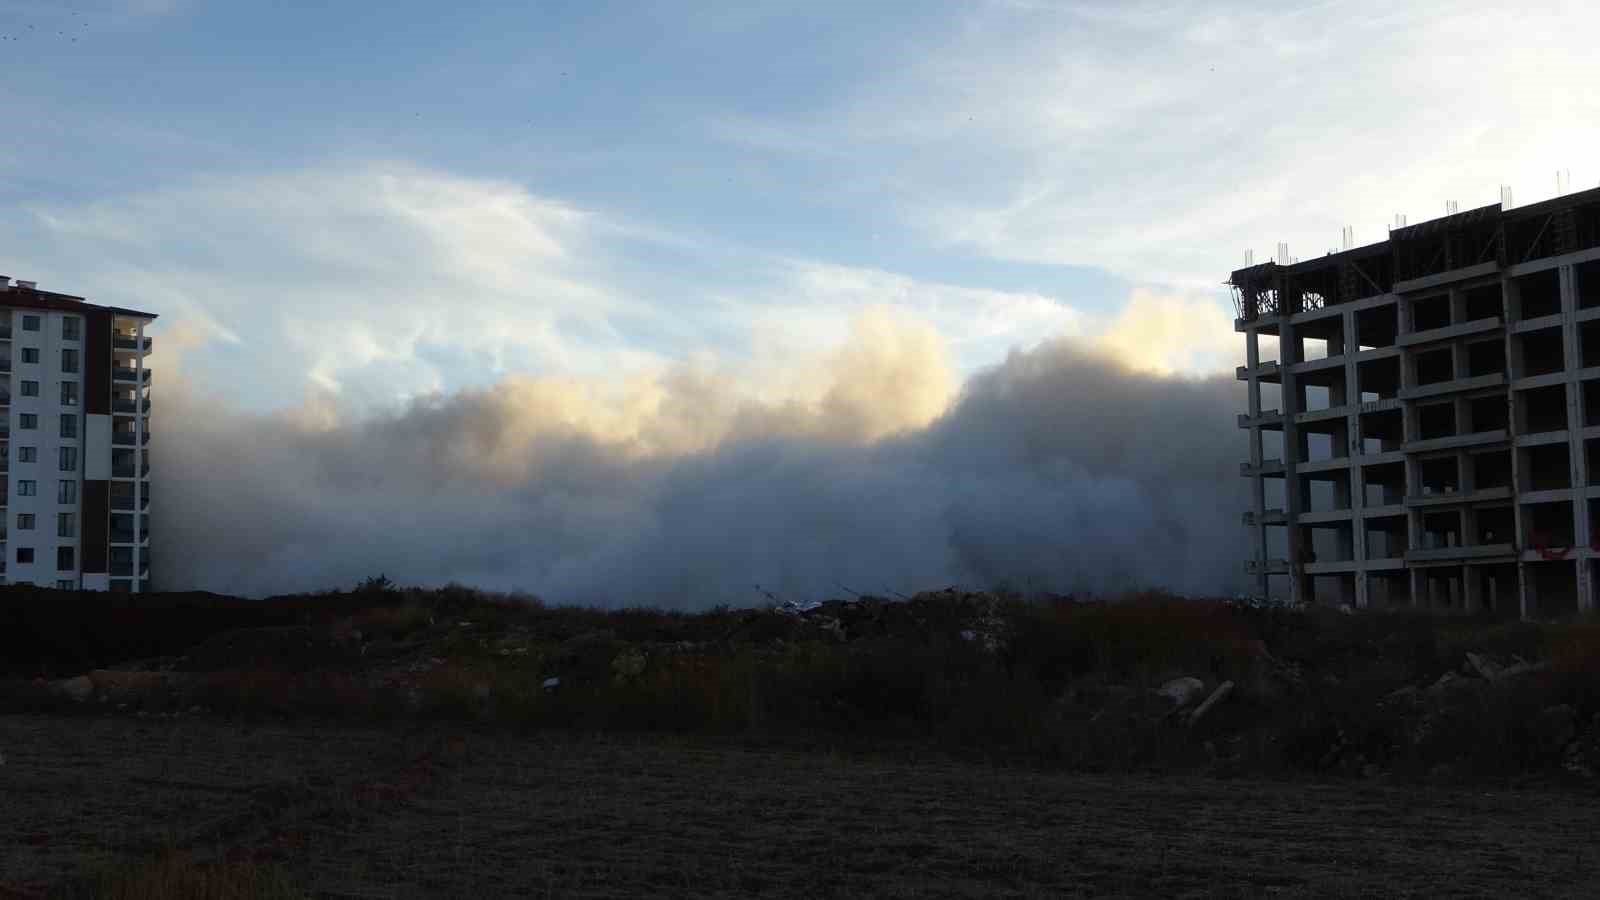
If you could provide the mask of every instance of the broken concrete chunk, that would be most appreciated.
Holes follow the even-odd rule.
[[[1199,698],[1204,689],[1204,682],[1197,678],[1190,676],[1185,676],[1168,681],[1156,690],[1157,694],[1166,698],[1172,703],[1175,709],[1184,707]]]
[[[1228,680],[1219,685],[1201,705],[1191,712],[1188,718],[1188,725],[1193,726],[1214,706],[1229,695],[1234,687],[1234,681]]]
[[[56,682],[54,686],[59,693],[77,702],[85,702],[94,694],[94,682],[86,675],[81,675],[75,677]]]

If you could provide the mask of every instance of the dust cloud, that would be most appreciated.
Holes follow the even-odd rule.
[[[814,359],[777,366],[695,359],[655,374],[605,382],[509,377],[491,387],[420,398],[390,413],[353,415],[325,395],[272,414],[244,412],[183,377],[181,362],[161,373],[154,410],[153,500],[169,511],[152,537],[157,587],[256,595],[344,587],[377,572],[411,585],[459,582],[486,589],[528,591],[554,603],[682,608],[765,603],[763,592],[794,600],[958,586],[1068,592],[1154,587],[1211,595],[1243,588],[1245,481],[1236,475],[1245,440],[1232,423],[1244,392],[1229,376],[1177,377],[1137,369],[1082,340],[1049,341],[958,382],[938,334],[926,326],[873,311],[859,318],[847,343]]]

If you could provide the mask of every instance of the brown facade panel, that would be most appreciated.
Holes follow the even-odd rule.
[[[84,480],[82,493],[81,570],[84,574],[102,574],[109,572],[109,482],[105,480]]]
[[[105,310],[86,310],[84,316],[85,341],[83,398],[87,414],[109,414],[111,409],[112,320],[112,314]]]

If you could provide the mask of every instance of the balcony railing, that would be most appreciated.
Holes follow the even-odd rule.
[[[142,441],[133,431],[117,431],[113,433],[112,444],[120,446],[134,446],[138,444],[148,444],[150,437],[150,433],[147,429],[142,436]]]
[[[131,561],[112,561],[109,566],[111,576],[132,576],[132,562]]]
[[[118,333],[113,336],[113,348],[121,350],[132,350],[136,351],[141,349],[140,342],[136,335],[126,335]],[[142,344],[143,352],[150,352],[153,340],[149,337],[144,337]]]
[[[0,390],[0,405],[10,405],[11,397],[9,390]]]
[[[12,371],[12,361],[10,357],[0,358],[0,372],[8,373]]]
[[[12,326],[8,323],[0,327],[0,339],[9,340],[12,338]]]
[[[113,477],[122,478],[135,478],[135,466],[131,461],[126,463],[113,462],[112,471]],[[148,475],[150,470],[150,466],[147,460],[143,465],[140,471],[140,477]]]
[[[111,529],[109,533],[109,539],[110,543],[130,544],[135,542],[132,530]]]
[[[125,366],[111,366],[112,378],[117,381],[140,381],[139,373],[141,370]],[[150,380],[150,369],[142,369],[143,375],[142,381],[147,382]]]
[[[112,408],[114,412],[126,414],[149,413],[151,402],[148,397],[140,401],[119,399],[113,401]]]

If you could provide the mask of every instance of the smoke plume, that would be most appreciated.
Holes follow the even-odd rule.
[[[958,385],[938,335],[926,327],[874,312],[859,319],[847,344],[815,359],[781,366],[736,365],[701,359],[630,381],[507,378],[490,388],[426,397],[388,414],[352,416],[331,397],[312,397],[288,413],[248,414],[182,378],[181,363],[158,372],[152,500],[163,511],[153,536],[157,586],[255,595],[346,586],[377,572],[403,583],[433,585],[456,581],[488,589],[530,591],[551,602],[686,608],[761,602],[755,586],[784,599],[812,599],[854,592],[904,592],[955,585],[1069,592],[1151,587],[1215,594],[1241,587],[1244,441],[1231,422],[1243,399],[1232,379],[1174,377],[1141,371],[1082,343],[1064,339],[1020,352]]]

